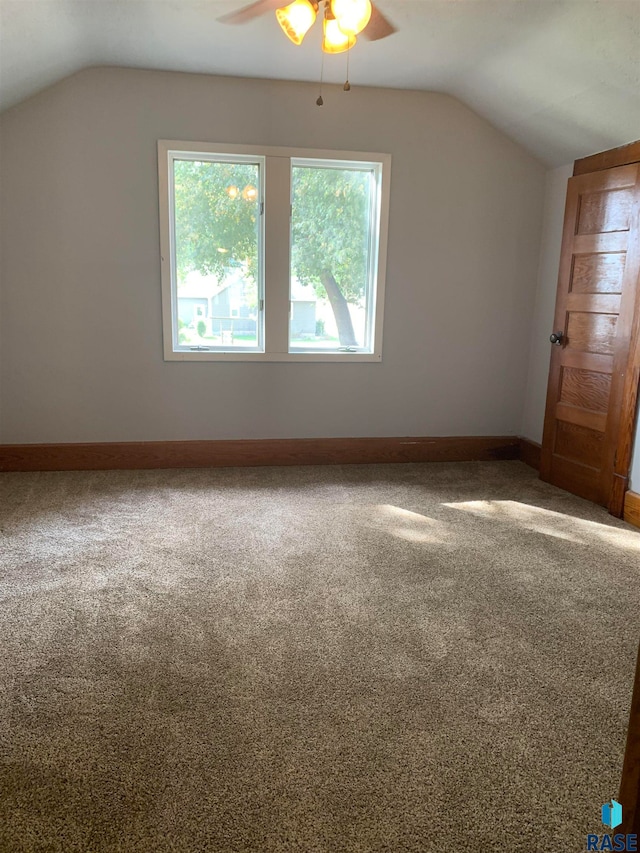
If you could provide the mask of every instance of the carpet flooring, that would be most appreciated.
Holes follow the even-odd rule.
[[[226,470],[9,474],[0,476],[0,850],[14,853],[199,853],[203,851],[429,851],[534,853],[585,850],[587,832],[601,833],[600,805],[617,795],[640,624],[640,532],[610,517],[601,509],[538,481],[534,472],[518,462]]]

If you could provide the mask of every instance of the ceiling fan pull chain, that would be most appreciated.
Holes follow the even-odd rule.
[[[320,86],[320,91],[319,96],[316,101],[317,106],[323,106],[324,102],[322,95],[323,82],[324,64],[324,52],[321,52],[321,63]]]
[[[345,92],[349,92],[351,90],[351,86],[349,80],[349,73],[350,57],[351,51],[347,51],[347,70],[346,81],[343,88]]]

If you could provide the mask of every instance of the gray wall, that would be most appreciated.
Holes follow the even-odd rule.
[[[455,99],[443,95],[389,90],[327,88],[323,109],[314,106],[318,88],[313,85],[119,69],[90,69],[5,112],[0,119],[1,236],[1,440],[7,443],[319,436],[513,434],[521,429],[538,258],[544,183],[544,167]],[[156,143],[159,138],[390,152],[393,156],[391,211],[383,360],[382,364],[164,363],[162,356]]]

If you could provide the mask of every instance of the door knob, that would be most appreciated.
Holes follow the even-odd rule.
[[[562,331],[558,331],[551,334],[549,339],[552,344],[557,345],[561,345],[564,336]]]

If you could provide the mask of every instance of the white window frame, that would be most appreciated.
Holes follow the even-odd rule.
[[[391,159],[390,154],[219,144],[170,140],[158,140],[159,203],[164,354],[165,361],[235,361],[304,362],[380,362],[382,358],[382,341],[388,233]],[[260,162],[261,241],[262,255],[260,266],[262,272],[258,284],[263,334],[261,350],[177,349],[177,293],[175,269],[175,244],[172,185],[174,159],[206,159],[208,154],[215,161],[228,156],[231,161]],[[371,166],[379,170],[377,207],[378,221],[378,257],[371,257],[373,286],[369,295],[368,316],[371,352],[310,351],[289,348],[290,277],[291,251],[291,170],[296,161],[317,161],[334,166]]]

